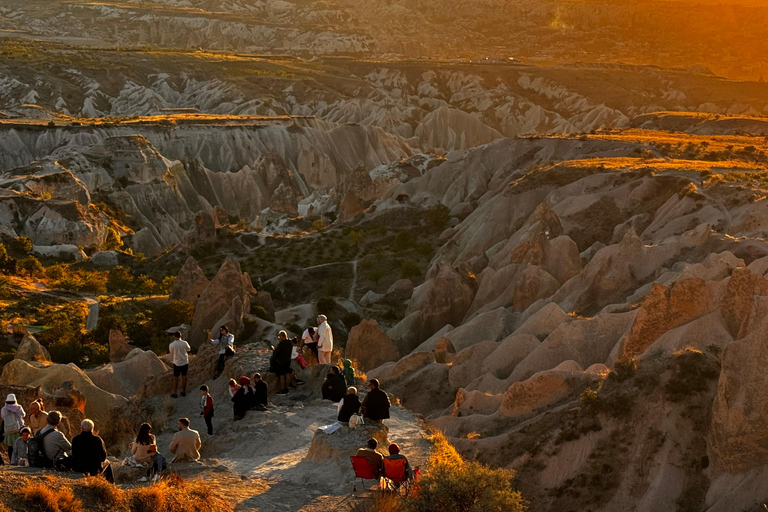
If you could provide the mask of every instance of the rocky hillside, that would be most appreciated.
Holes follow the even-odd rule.
[[[708,0],[623,2],[612,0],[567,1],[515,0],[460,1],[446,5],[442,0],[420,0],[415,2],[369,0],[336,2],[300,1],[267,2],[252,0],[217,2],[209,0],[166,0],[149,2],[105,0],[96,2],[74,1],[53,3],[40,0],[22,3],[6,0],[0,3],[0,28],[13,35],[84,44],[97,48],[147,45],[162,48],[199,48],[243,52],[299,53],[319,55],[340,54],[373,57],[500,59],[514,58],[541,63],[614,62],[671,67],[705,66],[726,77],[755,80],[767,72],[765,40],[760,36],[768,18],[765,5],[755,0],[731,0],[724,2]]]

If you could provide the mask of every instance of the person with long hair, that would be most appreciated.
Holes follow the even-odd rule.
[[[148,423],[145,422],[140,425],[136,438],[131,444],[131,452],[134,459],[140,463],[151,463],[151,456],[148,451],[150,445],[156,445],[156,438],[152,433],[152,426]]]
[[[219,338],[210,338],[210,331],[208,332],[210,344],[219,345],[219,357],[213,379],[217,379],[224,370],[226,359],[235,355],[234,339],[234,335],[230,333],[228,328],[226,325],[222,325],[219,329]]]

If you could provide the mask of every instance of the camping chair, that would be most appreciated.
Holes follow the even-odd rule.
[[[352,456],[351,459],[353,469],[355,473],[355,477],[360,479],[364,490],[366,489],[365,480],[373,480],[377,482],[380,480],[379,469],[369,458],[361,456]],[[356,484],[353,489],[354,494],[356,491]]]
[[[406,471],[407,461],[405,458],[392,460],[385,457],[383,461],[383,476],[387,484],[387,489],[398,494],[403,498],[407,497],[410,491],[410,480]]]

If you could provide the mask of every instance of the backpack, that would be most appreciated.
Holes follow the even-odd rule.
[[[354,430],[355,429],[359,426],[364,424],[363,416],[358,414],[353,414],[350,418],[349,422],[348,424],[350,429]]]
[[[49,468],[53,467],[53,461],[47,457],[44,447],[43,439],[56,429],[51,429],[41,434],[39,430],[34,437],[31,437],[28,442],[28,457],[30,467],[45,468]]]

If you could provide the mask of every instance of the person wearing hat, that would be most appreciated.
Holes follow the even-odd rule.
[[[333,337],[332,330],[327,320],[326,316],[321,314],[317,318],[318,325],[317,330],[318,341],[317,346],[319,355],[318,358],[320,364],[331,364],[331,356],[333,348]]]
[[[13,459],[13,448],[16,442],[20,437],[20,431],[25,425],[24,416],[25,418],[25,411],[17,402],[15,394],[7,394],[5,406],[0,409],[0,413],[4,426],[5,441],[8,448],[8,455],[9,459]]]

